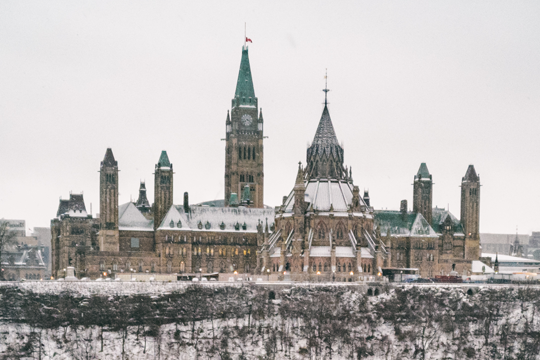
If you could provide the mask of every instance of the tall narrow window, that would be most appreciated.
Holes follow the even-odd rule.
[[[248,147],[248,160],[251,160],[251,147]]]
[[[256,160],[256,155],[255,148],[254,146],[252,152],[253,156],[253,160]]]
[[[238,152],[238,158],[241,159],[242,158],[241,154],[242,156],[241,152],[241,148],[239,145]]]
[[[246,148],[244,145],[243,154],[243,158],[245,161],[246,157]]]

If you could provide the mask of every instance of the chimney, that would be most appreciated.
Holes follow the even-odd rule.
[[[188,213],[189,211],[189,205],[188,192],[184,192],[184,205],[183,203],[185,213]]]
[[[401,215],[403,221],[406,221],[407,217],[407,213],[408,209],[407,200],[402,200],[400,205],[400,209]]]

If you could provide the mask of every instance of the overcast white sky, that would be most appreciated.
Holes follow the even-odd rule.
[[[245,2],[223,1],[16,1],[0,1],[0,217],[26,219],[28,227],[49,225],[57,210],[59,198],[83,191],[88,211],[91,203],[95,214],[99,207],[99,165],[108,146],[112,148],[120,169],[120,204],[136,198],[140,180],[146,180],[149,199],[153,203],[153,170],[162,149],[167,151],[175,169],[174,201],[181,204],[184,190],[189,192],[191,203],[223,197],[225,119],[236,87],[245,25],[247,21],[254,86],[265,121],[265,204],[277,206],[293,187],[298,161],[305,162],[307,143],[313,138],[323,107],[324,71],[328,68],[330,112],[339,141],[344,143],[346,165],[352,166],[355,183],[369,191],[374,208],[399,209],[400,200],[407,199],[412,207],[412,180],[421,162],[426,162],[434,180],[434,206],[447,207],[460,218],[460,182],[469,164],[474,164],[483,184],[481,196],[481,231],[506,233],[540,231],[540,65],[540,2],[530,1],[299,1]]]

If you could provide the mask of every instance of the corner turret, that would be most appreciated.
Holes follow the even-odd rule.
[[[159,227],[167,212],[173,204],[173,166],[170,162],[166,151],[163,150],[155,167],[154,194],[154,228],[156,229]]]
[[[413,190],[413,212],[422,214],[429,224],[432,224],[432,213],[433,185],[432,176],[429,172],[426,163],[421,163],[420,167],[417,173],[414,177]]]
[[[99,241],[100,251],[119,251],[118,208],[118,196],[119,192],[118,185],[118,164],[115,159],[111,148],[108,148],[100,167],[100,229],[98,237]]]
[[[480,236],[479,223],[480,201],[480,178],[477,174],[473,165],[469,165],[465,175],[462,179],[461,188],[461,223],[464,230],[466,246],[466,258],[476,260],[479,256],[479,249]]]

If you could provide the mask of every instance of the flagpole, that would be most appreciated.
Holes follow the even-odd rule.
[[[246,26],[246,21],[245,23],[245,27],[244,42],[244,48],[245,50],[247,45],[246,42],[247,37]]]

